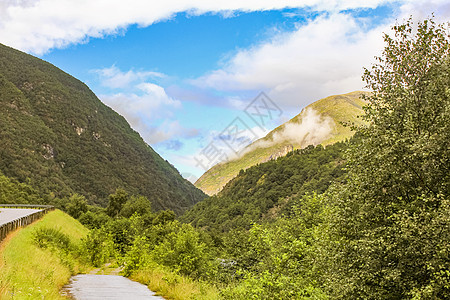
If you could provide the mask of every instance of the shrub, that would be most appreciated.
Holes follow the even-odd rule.
[[[74,247],[70,244],[70,238],[59,229],[48,227],[44,227],[42,228],[38,228],[33,234],[33,238],[35,242],[38,246],[42,248],[46,248],[52,246],[60,249],[64,249],[68,250]]]

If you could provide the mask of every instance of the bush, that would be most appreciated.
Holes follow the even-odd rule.
[[[76,194],[74,194],[68,199],[66,207],[66,212],[74,218],[78,219],[82,214],[87,212],[88,210],[88,205],[86,200],[84,196]]]
[[[102,229],[95,229],[91,230],[87,237],[82,240],[82,247],[84,255],[88,262],[98,267],[107,262],[111,258],[115,257],[116,253],[114,249],[114,243],[111,234]]]
[[[70,238],[59,229],[47,227],[39,228],[33,233],[33,239],[38,246],[42,248],[46,248],[52,246],[61,249],[69,249],[73,248],[70,242]]]
[[[110,220],[110,218],[106,213],[102,212],[95,213],[91,211],[88,211],[80,215],[79,219],[80,223],[90,229],[100,228]]]
[[[190,224],[182,224],[177,231],[172,232],[168,234],[161,244],[157,245],[152,252],[152,256],[155,261],[161,264],[172,268],[184,275],[189,275],[195,277],[205,277],[212,270],[214,270],[213,264],[213,260],[210,256],[206,244],[201,240],[200,235]]]

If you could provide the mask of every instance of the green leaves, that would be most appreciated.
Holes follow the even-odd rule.
[[[106,209],[106,213],[111,217],[115,217],[115,218],[119,217],[119,213],[120,213],[123,207],[127,202],[129,200],[129,196],[127,192],[123,189],[117,189],[115,193],[110,195],[109,197],[109,201],[108,205]]]
[[[322,274],[316,262],[320,254],[318,241],[326,238],[326,231],[323,224],[326,214],[322,196],[314,194],[305,196],[298,200],[294,206],[291,217],[281,217],[271,224],[253,225],[247,233],[240,232],[236,237],[237,241],[233,241],[232,231],[228,234],[226,244],[230,245],[228,249],[231,253],[233,263],[228,268],[237,270],[236,274],[240,274],[235,286],[231,285],[223,291],[224,298],[230,299],[326,299],[326,295],[318,283]],[[231,245],[240,241],[240,247],[236,249]]]
[[[156,262],[174,269],[184,275],[189,275],[194,277],[198,277],[212,271],[207,268],[213,268],[206,245],[202,240],[199,233],[191,226],[187,224],[180,224],[176,229],[168,234],[161,243],[154,248],[151,254],[153,258]]]
[[[385,36],[386,49],[371,70],[366,69],[363,77],[374,93],[368,99],[365,118],[369,123],[368,127],[359,128],[358,137],[348,151],[348,180],[345,185],[333,187],[330,200],[336,211],[331,225],[338,247],[333,250],[335,258],[332,262],[334,274],[329,276],[330,293],[338,298],[391,299],[420,299],[425,298],[442,299],[449,293],[446,274],[438,278],[440,271],[449,267],[449,257],[441,254],[448,248],[449,223],[447,207],[450,196],[450,145],[449,44],[448,25],[436,25],[433,19],[415,25],[410,19],[405,24],[394,26],[395,37]]]

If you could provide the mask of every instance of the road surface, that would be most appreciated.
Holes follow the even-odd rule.
[[[25,209],[5,208],[0,208],[0,226],[16,219],[27,216],[34,213],[43,210],[41,209]]]
[[[113,275],[99,275],[84,274],[73,276],[69,285],[64,288],[74,299],[81,300],[115,300],[113,299],[122,300],[164,300],[164,298],[157,296],[144,285],[121,276]]]

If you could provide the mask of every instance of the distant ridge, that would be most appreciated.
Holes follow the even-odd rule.
[[[200,177],[194,185],[209,195],[213,195],[217,193],[232,179],[238,174],[241,169],[246,169],[254,165],[283,156],[295,149],[301,149],[311,144],[316,145],[318,144],[327,145],[350,138],[353,134],[350,128],[342,125],[342,122],[360,124],[364,121],[357,117],[365,112],[361,109],[366,102],[360,98],[363,94],[368,95],[368,92],[357,91],[346,94],[330,96],[319,100],[307,106],[295,117],[271,131],[263,138],[256,141],[247,147],[240,158],[214,166]]]

